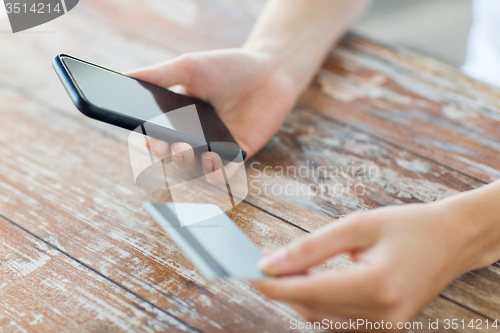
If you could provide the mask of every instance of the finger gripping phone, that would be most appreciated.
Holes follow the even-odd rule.
[[[175,93],[169,90],[141,80],[136,79],[65,54],[60,54],[54,58],[53,67],[77,108],[85,115],[91,118],[132,131],[142,128],[143,134],[162,140],[170,144],[177,142],[185,142],[191,145],[197,155],[208,150],[219,154],[221,158],[227,161],[234,161],[239,158],[244,160],[246,156],[237,143],[212,106],[206,102],[192,97]],[[195,120],[192,116],[193,112],[186,112],[186,117],[179,117],[179,110],[195,109]],[[160,117],[163,121],[154,121]]]

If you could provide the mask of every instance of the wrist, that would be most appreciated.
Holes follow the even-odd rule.
[[[340,0],[336,1],[326,0],[297,0],[293,1],[283,0],[273,0],[268,1],[244,47],[250,49],[266,52],[275,66],[291,79],[298,95],[307,87],[332,47],[344,34],[369,3],[365,0]]]
[[[276,40],[272,38],[254,38],[247,41],[242,48],[247,51],[259,54],[267,64],[267,71],[273,76],[285,80],[289,86],[293,89],[296,99],[307,86],[316,72],[316,68],[311,66],[312,65],[303,59],[309,59],[298,50],[294,51],[290,46],[284,45],[282,41]]]
[[[496,183],[458,195],[442,201],[437,204],[442,206],[442,210],[444,214],[444,219],[450,223],[450,229],[455,237],[449,237],[450,241],[460,245],[456,254],[458,261],[463,264],[459,268],[459,274],[489,266],[500,259],[500,206],[498,203],[500,199],[500,181]]]

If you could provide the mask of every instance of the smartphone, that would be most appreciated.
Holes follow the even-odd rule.
[[[259,280],[269,277],[257,268],[257,263],[264,256],[260,250],[217,205],[209,204],[183,203],[145,203],[144,207],[167,233],[195,265],[202,274],[209,278],[228,278],[250,280]]]
[[[188,96],[175,93],[169,90],[141,80],[136,79],[65,54],[59,54],[54,58],[53,65],[54,69],[79,111],[91,118],[132,131],[142,130],[142,134],[170,143],[185,142],[191,145],[197,154],[207,151],[212,151],[220,155],[223,160],[230,161],[244,160],[246,156],[222,121],[218,116],[215,109],[207,102]],[[186,117],[179,116],[179,112],[171,112],[182,110],[195,107],[195,119],[192,118],[193,112],[185,112]],[[154,120],[162,117],[162,121]],[[201,124],[201,128],[195,124]]]

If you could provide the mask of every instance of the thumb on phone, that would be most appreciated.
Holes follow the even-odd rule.
[[[127,73],[126,74],[137,79],[144,81],[166,88],[176,85],[189,86],[192,77],[194,65],[192,58],[185,55],[180,56],[168,61],[134,70]]]

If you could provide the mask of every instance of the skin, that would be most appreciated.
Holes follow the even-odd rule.
[[[258,21],[250,37],[242,48],[218,50],[204,52],[188,53],[169,61],[127,73],[131,76],[167,88],[174,86],[175,90],[207,101],[215,107],[220,117],[249,158],[259,151],[278,130],[286,117],[293,107],[299,95],[307,86],[325,58],[326,54],[364,8],[368,1],[354,0],[278,0],[269,2]],[[203,154],[200,160],[196,159],[187,143],[174,143],[171,148],[166,142],[149,138],[149,147],[152,154],[161,159],[171,156],[174,164],[179,171],[192,174],[201,168],[210,183],[219,185],[225,181],[211,172],[222,166],[222,162],[216,154],[208,152]],[[229,177],[239,165],[229,165]]]
[[[227,49],[205,52],[185,54],[167,62],[129,73],[133,77],[168,88],[175,85],[183,85],[175,90],[207,101],[214,106],[218,114],[240,146],[250,157],[265,145],[278,129],[292,108],[297,97],[289,78],[274,71],[267,55],[262,52],[238,49]],[[166,142],[149,138],[149,148],[154,155],[161,159],[171,155],[173,163],[178,170],[185,173],[194,173],[201,168],[210,183],[219,184],[225,180],[211,176],[212,171],[222,166],[222,161],[216,153],[207,152],[202,154],[201,161],[196,159],[191,147],[187,143],[177,142],[170,147]],[[236,169],[239,165],[231,165],[229,168]]]
[[[458,276],[466,272],[487,266],[500,258],[500,181],[433,204],[416,204],[379,209],[369,212],[351,214],[346,218],[295,241],[282,250],[268,254],[260,264],[262,270],[277,277],[254,283],[255,287],[269,297],[288,302],[309,321],[357,319],[381,320],[395,322],[409,320]],[[278,130],[300,94],[308,85],[329,51],[369,3],[363,0],[270,0],[264,9],[251,35],[243,47],[239,48],[185,54],[166,62],[131,72],[131,76],[205,100],[212,104],[241,147],[250,157],[263,147]],[[196,159],[189,145],[179,142],[171,144],[149,138],[148,143],[149,150],[160,159],[171,156],[174,164],[181,172],[192,173],[201,169],[210,183],[219,184],[222,180],[213,176],[212,171],[222,167],[222,161],[213,153],[204,153],[200,160]],[[341,253],[350,254],[354,264],[342,270],[311,273],[309,269]],[[239,165],[229,166],[229,177]]]
[[[398,322],[410,321],[428,302],[434,298],[457,277],[469,271],[485,267],[500,259],[500,209],[496,202],[500,195],[500,180],[490,185],[430,204],[413,204],[379,209],[368,212],[350,214],[348,217],[293,242],[283,249],[267,254],[260,264],[261,270],[278,278],[254,282],[254,286],[269,297],[288,302],[302,314],[306,321],[320,322],[324,319],[343,322],[360,318],[372,321],[392,322],[394,328]],[[354,263],[346,269],[308,273],[309,269],[341,253],[347,253]]]

